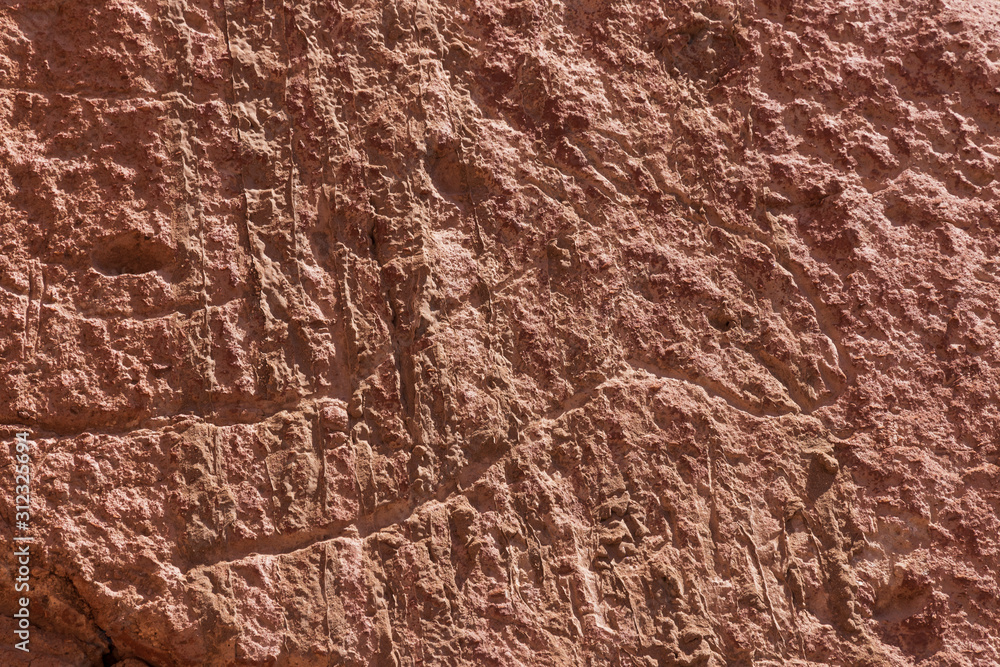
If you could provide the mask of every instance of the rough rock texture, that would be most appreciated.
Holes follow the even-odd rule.
[[[13,651],[13,557],[2,558],[0,661],[5,665],[585,665],[997,665],[1000,661],[1000,262],[1000,2],[996,0],[747,0],[306,0],[9,0],[0,5],[0,410],[4,498],[13,498],[12,433],[27,428],[35,440],[32,654]],[[14,511],[5,499],[0,524],[11,534]]]

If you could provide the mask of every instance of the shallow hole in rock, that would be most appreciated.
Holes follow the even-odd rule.
[[[708,316],[708,321],[712,327],[722,332],[727,332],[739,326],[740,323],[735,315],[731,312],[725,309],[721,309],[711,313]]]
[[[106,275],[115,276],[126,274],[141,274],[159,270],[167,264],[171,257],[171,249],[161,241],[134,232],[130,232],[98,243],[91,254],[94,268]]]

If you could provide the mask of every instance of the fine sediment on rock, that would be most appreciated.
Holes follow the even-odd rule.
[[[43,666],[430,665],[754,665],[983,666],[1000,664],[1000,400],[1000,187],[1000,1],[594,0],[114,1],[81,3],[35,0],[0,5],[0,421],[5,449],[0,528],[15,535],[15,432],[32,434],[31,654],[14,649],[17,560],[0,558],[0,664]]]

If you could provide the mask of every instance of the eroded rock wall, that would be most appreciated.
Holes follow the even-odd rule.
[[[3,645],[3,664],[98,665],[134,658],[151,665],[993,665],[1000,664],[998,438],[1000,3],[994,0],[852,2],[848,1],[336,0],[296,2],[211,0],[34,1],[0,5],[0,416],[6,446],[24,429],[35,439],[31,656]],[[4,583],[0,637],[12,638],[16,593]],[[3,492],[13,494],[12,461],[4,457]],[[9,582],[17,565],[5,556],[0,566]],[[15,529],[5,502],[4,535]]]

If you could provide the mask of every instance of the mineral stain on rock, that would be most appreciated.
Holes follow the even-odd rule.
[[[1000,665],[998,440],[1000,429],[1000,190],[1000,5],[994,0],[890,2],[381,0],[280,2],[187,0],[76,3],[42,0],[0,6],[0,425],[5,444],[25,430],[33,436],[31,654],[0,642],[2,665],[244,666],[257,665]],[[0,635],[13,638],[17,592],[0,585]],[[14,499],[13,458],[4,459],[3,491]],[[0,523],[7,536],[16,528],[9,502]],[[0,568],[11,583],[17,563],[3,557]]]

